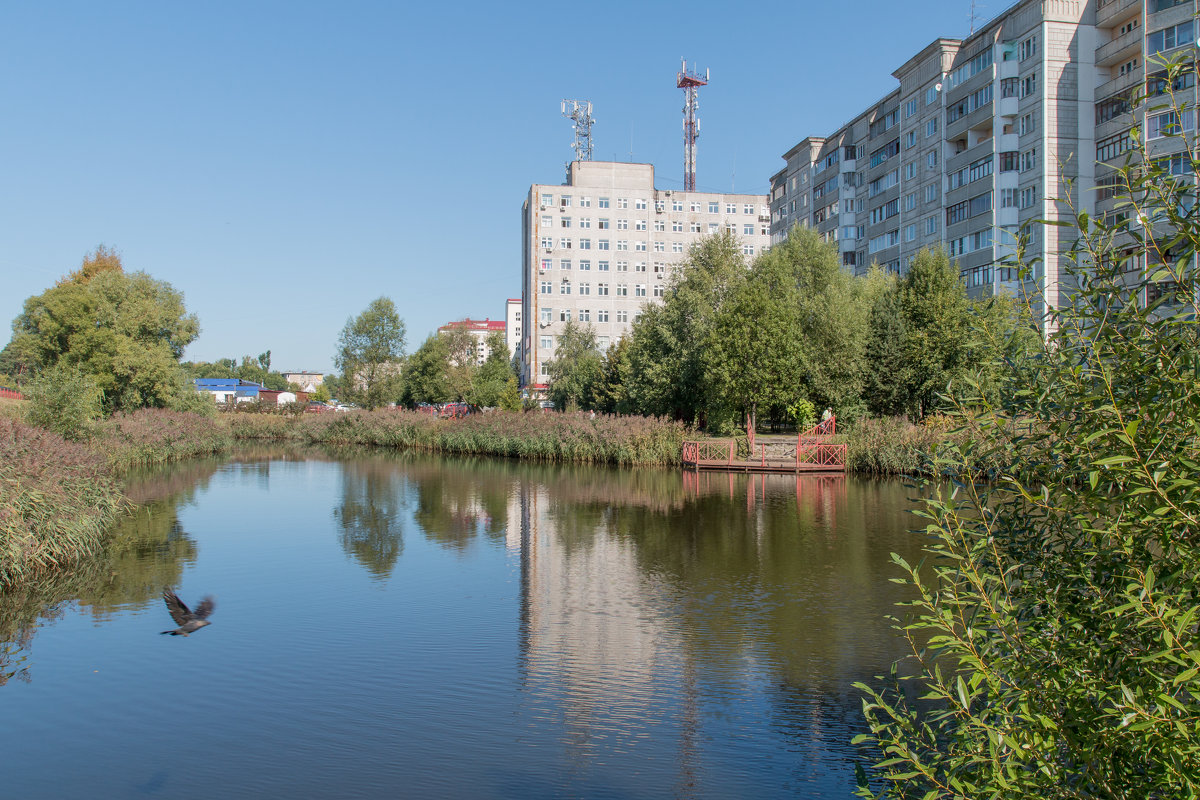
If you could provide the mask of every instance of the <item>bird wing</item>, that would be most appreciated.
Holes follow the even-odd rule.
[[[187,607],[170,588],[165,588],[163,592],[163,597],[168,610],[173,621],[178,625],[182,625],[194,617],[191,612]]]
[[[210,596],[205,596],[198,605],[197,609],[193,613],[194,618],[201,620],[205,619],[211,614],[215,607],[214,599]]]

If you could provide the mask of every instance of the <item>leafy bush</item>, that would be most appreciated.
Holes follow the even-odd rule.
[[[27,385],[23,391],[27,403],[25,417],[30,424],[40,427],[75,441],[85,440],[92,434],[95,422],[101,417],[102,394],[95,379],[75,366],[60,363],[46,369]]]
[[[134,412],[117,414],[100,424],[93,443],[106,457],[111,468],[120,470],[136,466],[159,464],[175,460],[225,451],[231,446],[231,438],[227,428],[213,418],[162,409],[142,409]]]
[[[1196,379],[1200,229],[1193,178],[1175,179],[1142,152],[1122,172],[1130,192],[1120,216],[1101,222],[1080,213],[1064,239],[1074,241],[1059,263],[1064,296],[1054,304],[1032,296],[1028,310],[1051,331],[1033,359],[1008,362],[993,386],[967,381],[954,391],[960,443],[940,455],[936,464],[961,476],[952,486],[936,490],[922,512],[932,539],[930,571],[895,558],[918,597],[900,628],[917,655],[912,674],[897,670],[884,688],[863,687],[870,734],[859,739],[879,748],[875,777],[860,775],[860,795],[905,798],[1179,798],[1200,796],[1200,504],[1198,429],[1200,386]]]

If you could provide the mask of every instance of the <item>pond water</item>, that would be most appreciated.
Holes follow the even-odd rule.
[[[0,796],[27,798],[161,797],[846,798],[852,795],[861,699],[850,684],[886,672],[904,646],[883,618],[903,596],[889,553],[920,558],[907,487],[899,482],[550,467],[387,453],[246,452],[228,460],[193,462],[139,478],[128,490],[143,505],[118,527],[111,551],[78,570],[0,599]],[[209,593],[217,600],[212,625],[185,638],[157,635],[173,626],[160,598],[166,585],[192,606]]]

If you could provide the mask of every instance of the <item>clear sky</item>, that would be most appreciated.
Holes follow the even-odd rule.
[[[826,134],[895,86],[891,72],[937,36],[964,37],[969,27],[970,0],[860,0],[854,3],[460,2],[86,2],[20,3],[0,2],[0,318],[8,325],[28,297],[50,286],[102,242],[120,251],[127,270],[142,270],[179,288],[203,330],[184,358],[203,361],[272,351],[275,369],[328,371],[341,326],[380,294],[393,298],[408,327],[409,352],[441,324],[465,316],[503,318],[505,299],[520,293],[520,205],[531,183],[561,182],[573,132],[558,107],[564,97],[592,101],[596,159],[653,163],[659,188],[682,188],[682,92],[674,87],[681,56],[711,71],[711,85],[701,90],[697,182],[700,190],[764,192],[785,151],[805,136]],[[1008,4],[997,3],[978,11],[991,17]]]

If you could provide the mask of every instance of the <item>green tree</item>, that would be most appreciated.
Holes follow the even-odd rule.
[[[59,364],[75,367],[94,378],[101,391],[106,412],[148,406],[167,407],[179,398],[181,369],[179,361],[185,347],[199,334],[197,317],[186,312],[182,295],[168,284],[141,272],[125,274],[115,255],[107,251],[99,257],[104,263],[97,267],[97,258],[86,258],[81,268],[44,293],[27,299],[22,313],[13,323],[15,360],[37,372]]]
[[[866,350],[866,366],[864,378],[864,399],[869,410],[875,414],[889,416],[905,414],[910,406],[910,383],[906,325],[900,302],[900,292],[896,280],[889,276],[871,304],[869,322],[869,334]]]
[[[734,288],[745,279],[746,266],[739,241],[731,232],[726,231],[703,239],[693,246],[674,274],[662,305],[646,305],[630,334],[628,396],[631,410],[636,413],[669,416],[690,421],[697,421],[712,407],[724,407],[723,399],[713,395],[708,382],[705,349],[716,315]]]
[[[601,378],[596,391],[596,401],[597,409],[609,413],[623,414],[630,413],[632,409],[629,397],[629,386],[631,381],[630,338],[623,335],[617,342],[609,347],[604,356],[601,369]]]
[[[475,381],[479,368],[477,361],[477,340],[470,331],[462,327],[455,327],[438,334],[444,342],[446,355],[444,367],[445,377],[451,400],[458,402],[468,401],[473,395]]]
[[[744,415],[748,432],[752,438],[760,409],[785,405],[794,399],[803,373],[803,355],[800,334],[799,292],[788,265],[782,259],[763,260],[752,275],[737,287],[718,313],[710,331],[707,349],[707,376],[711,392],[723,398]]]
[[[939,394],[945,392],[951,380],[964,374],[969,366],[968,351],[970,331],[969,310],[965,287],[944,249],[923,250],[917,254],[900,285],[900,304],[904,315],[907,345],[909,414],[920,420],[937,407]]]
[[[509,374],[507,378],[504,390],[501,394],[498,404],[501,409],[507,411],[520,411],[522,408],[522,403],[517,376]]]
[[[402,399],[405,405],[414,406],[423,403],[441,403],[450,399],[450,391],[446,377],[446,366],[448,355],[445,342],[440,336],[432,335],[409,357],[404,373]]]
[[[391,300],[381,296],[370,303],[366,309],[356,317],[349,319],[340,334],[335,362],[345,379],[342,389],[345,398],[371,409],[396,400],[401,392],[401,366],[405,351],[405,326]]]
[[[560,410],[594,407],[595,391],[599,384],[601,369],[601,357],[597,347],[594,327],[574,322],[566,323],[559,337],[553,359],[548,362],[549,379],[548,396]]]
[[[479,368],[475,378],[472,394],[468,399],[473,404],[485,407],[501,406],[501,400],[506,391],[509,380],[512,376],[510,364],[511,358],[503,334],[494,331],[488,335],[486,342],[488,349],[488,355],[485,361]]]

